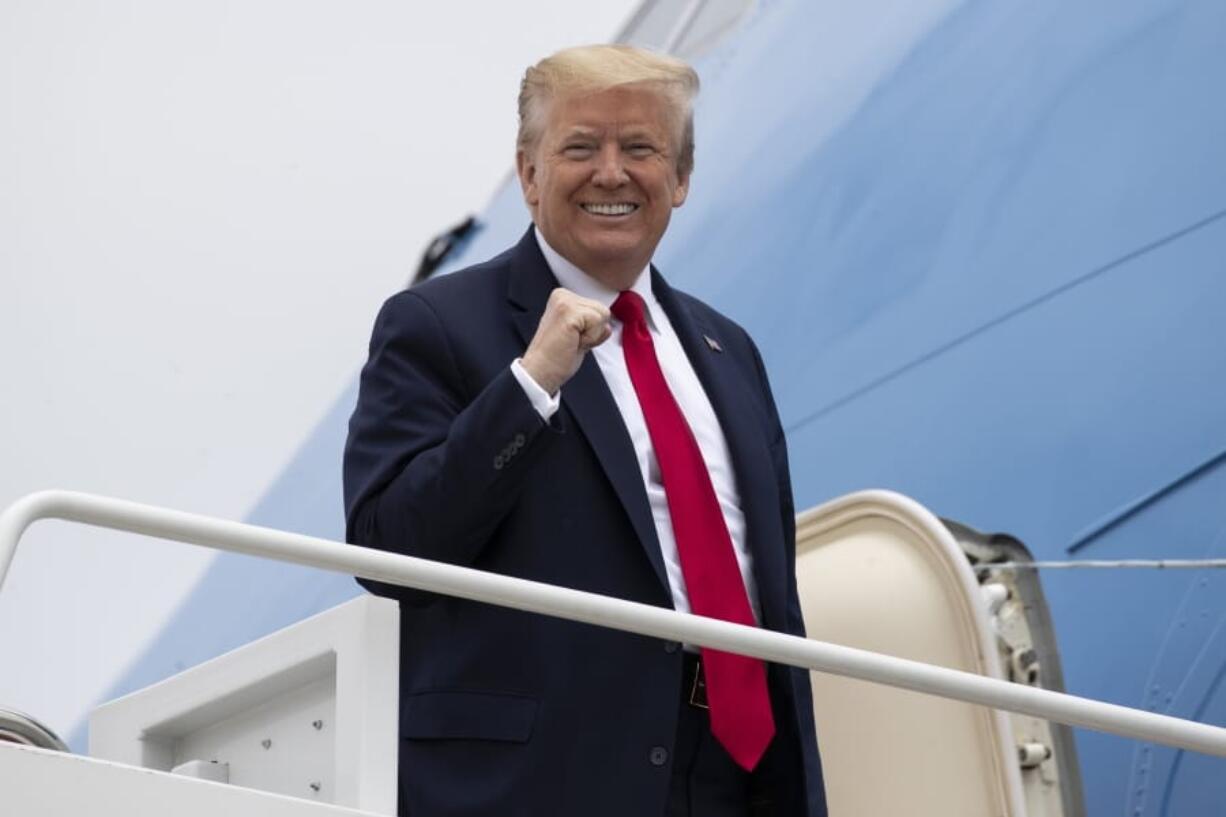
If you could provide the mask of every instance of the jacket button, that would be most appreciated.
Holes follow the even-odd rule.
[[[504,467],[505,463],[505,458],[500,454],[494,458],[493,466],[496,470],[500,470]]]
[[[525,435],[522,433],[517,433],[514,439],[513,445],[517,448],[522,448],[526,441]]]
[[[649,758],[651,764],[658,767],[666,764],[668,760],[668,751],[663,747],[657,746],[650,749]]]
[[[677,642],[673,641],[668,641],[664,643],[664,648],[665,652],[669,654],[673,654],[677,652],[680,646]]]

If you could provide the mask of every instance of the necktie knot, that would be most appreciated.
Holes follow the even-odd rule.
[[[636,328],[645,324],[645,305],[642,297],[632,290],[627,290],[620,292],[611,309],[612,314],[626,326]]]

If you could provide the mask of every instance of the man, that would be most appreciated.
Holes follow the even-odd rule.
[[[685,63],[628,47],[600,46],[562,51],[526,71],[521,92],[517,171],[534,224],[516,246],[491,260],[392,296],[376,321],[344,460],[348,535],[351,542],[803,635],[794,574],[794,522],[784,439],[759,355],[744,330],[700,302],[669,287],[649,263],[674,209],[685,202],[693,159],[692,101],[698,78]],[[825,815],[807,673],[750,659],[425,593],[367,583],[402,603],[401,813],[413,815],[512,815],[669,816]]]

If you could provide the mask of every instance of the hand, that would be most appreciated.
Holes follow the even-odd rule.
[[[551,294],[535,334],[521,360],[521,365],[538,385],[553,396],[575,374],[588,351],[606,341],[612,333],[610,310],[598,302],[584,298],[563,288],[555,288]]]

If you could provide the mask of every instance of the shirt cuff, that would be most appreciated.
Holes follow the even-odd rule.
[[[530,401],[533,407],[547,424],[560,406],[560,390],[558,395],[550,396],[532,377],[523,367],[520,359],[516,358],[510,365],[511,372]]]

